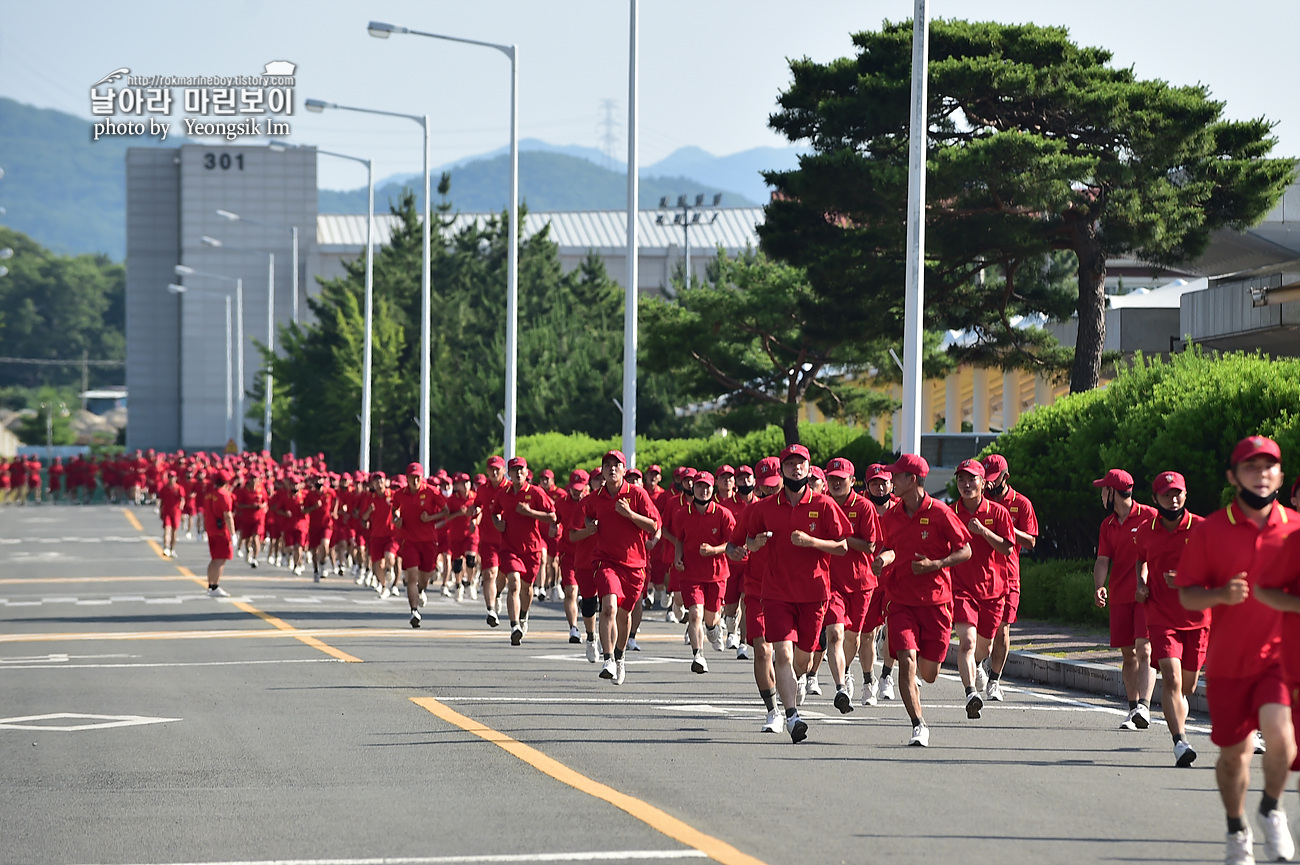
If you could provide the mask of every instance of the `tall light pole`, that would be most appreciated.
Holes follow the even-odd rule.
[[[637,229],[639,184],[638,170],[637,98],[639,77],[638,60],[638,0],[630,0],[629,51],[628,151],[627,168],[627,277],[625,289],[625,330],[623,390],[623,451],[631,468],[635,466],[637,389],[637,369],[638,233]]]
[[[364,324],[361,426],[359,456],[359,469],[364,472],[370,472],[370,460],[372,385],[373,294],[374,202],[374,176],[372,160],[316,148],[315,153],[330,156],[365,164],[368,175],[368,194],[365,287],[364,292]],[[270,150],[277,151],[297,146],[278,142],[270,142]]]
[[[274,354],[275,314],[275,254],[258,250],[227,246],[222,240],[206,235],[201,237],[201,242],[206,246],[232,251],[268,255],[268,287],[267,332],[266,344],[268,355],[273,358]],[[273,390],[274,377],[272,363],[268,361],[265,374],[265,390],[263,431],[264,435],[263,450],[269,454],[272,448]]]
[[[428,115],[415,115],[372,109],[347,106],[315,99],[307,99],[303,104],[308,111],[323,112],[326,108],[409,119],[421,124],[423,132],[423,191],[424,197],[422,233],[423,254],[421,288],[420,402],[419,416],[419,459],[427,474],[430,470],[430,451],[429,442],[431,325],[430,188],[430,144]]]
[[[659,208],[681,211],[674,214],[672,225],[682,225],[684,236],[684,286],[689,289],[691,284],[690,228],[716,223],[719,215],[715,212],[707,224],[702,221],[699,208],[717,208],[723,198],[721,193],[714,194],[711,205],[705,205],[705,194],[695,194],[694,204],[689,203],[687,195],[678,195],[675,207],[670,208],[667,195],[660,198]],[[656,218],[656,225],[665,225],[665,214],[660,213]]]
[[[381,22],[368,23],[368,33],[377,38],[387,38],[394,33],[418,36],[491,48],[501,52],[509,58],[511,67],[510,134],[510,198],[508,214],[509,249],[508,254],[504,442],[504,457],[509,459],[515,456],[517,421],[518,294],[518,146],[517,117],[518,45],[506,45],[409,29]],[[427,179],[428,170],[426,164],[426,203],[428,199]]]
[[[928,0],[915,0],[912,69],[906,265],[903,379],[902,394],[901,441],[894,443],[895,449],[902,453],[920,454],[922,426],[921,410],[924,286],[925,201],[926,153],[928,140],[927,81],[928,55]]]
[[[191,267],[177,264],[173,270],[177,276],[199,276],[234,283],[235,287],[235,307],[237,358],[237,372],[236,379],[238,383],[236,403],[236,415],[237,419],[235,439],[240,453],[245,450],[243,422],[244,416],[245,368],[244,361],[245,345],[242,276],[234,278],[219,274],[198,271]]]
[[[224,301],[226,338],[225,370],[226,374],[226,441],[235,438],[234,423],[234,408],[232,359],[233,347],[231,297],[226,293],[194,289],[174,283],[167,286],[169,292],[180,295],[191,291],[220,298]],[[182,266],[177,266],[178,273]]]
[[[293,296],[292,301],[292,323],[299,324],[299,231],[297,225],[287,226],[276,223],[269,223],[246,217],[227,210],[217,209],[215,214],[230,221],[244,222],[261,227],[289,231],[291,236],[292,264],[292,272],[291,283]]]

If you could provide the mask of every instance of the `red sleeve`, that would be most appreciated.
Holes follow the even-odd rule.
[[[1103,521],[1099,533],[1098,548],[1097,557],[1115,558],[1109,534],[1107,530],[1107,521]]]
[[[945,526],[945,533],[954,550],[970,543],[972,538],[968,530],[961,522],[952,509],[945,508],[946,519],[940,522]]]
[[[657,529],[662,527],[662,520],[661,515],[648,493],[641,487],[632,487],[640,493],[636,498],[642,507],[638,512],[654,521]]]
[[[997,505],[994,509],[995,514],[994,529],[995,533],[1014,545],[1016,541],[1015,538],[1015,527],[1009,512],[1002,505]]]
[[[830,503],[831,507],[830,513],[832,518],[832,525],[829,527],[831,535],[830,540],[839,540],[845,538],[853,533],[853,527],[846,516],[843,511],[835,501],[828,496],[827,499]]]
[[[865,507],[864,516],[860,521],[857,536],[861,539],[879,545],[883,542],[883,531],[874,506],[868,501],[863,501]]]

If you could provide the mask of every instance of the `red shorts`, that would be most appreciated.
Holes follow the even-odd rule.
[[[953,623],[975,624],[978,636],[992,640],[1002,620],[1003,614],[1002,608],[1005,602],[1005,596],[989,599],[974,598],[954,593],[953,602]]]
[[[529,552],[525,551],[519,552],[508,550],[502,550],[500,554],[499,569],[500,573],[505,574],[518,573],[524,583],[531,585],[535,582],[541,567],[542,551]]]
[[[284,544],[290,547],[298,547],[303,545],[304,535],[303,531],[296,525],[290,524],[283,527],[281,536]]]
[[[328,545],[331,535],[331,531],[330,527],[321,526],[317,527],[310,527],[307,534],[307,546],[314,549],[322,544]]]
[[[596,584],[594,568],[579,568],[575,567],[574,572],[575,580],[578,587],[579,596],[583,598],[598,597],[598,589]]]
[[[616,595],[619,609],[631,611],[639,601],[646,581],[646,574],[644,568],[634,568],[614,563],[597,562],[594,571],[594,581],[597,594],[601,597]]]
[[[403,570],[415,569],[426,573],[433,572],[436,568],[438,550],[436,541],[413,541],[409,539],[402,542],[400,551],[401,565]]]
[[[763,608],[763,602],[761,598],[757,598],[746,595],[744,599],[744,619],[746,644],[753,646],[756,639],[764,639],[764,635],[766,623]]]
[[[463,558],[468,554],[474,554],[478,552],[478,548],[477,537],[473,535],[463,537],[455,538],[449,540],[448,551],[452,559],[459,559]]]
[[[370,538],[368,546],[371,561],[376,562],[380,561],[388,554],[397,554],[399,547],[399,542],[391,535],[375,535]]]
[[[1197,671],[1203,667],[1207,651],[1209,626],[1201,628],[1177,629],[1158,627],[1149,629],[1149,636],[1151,644],[1151,667],[1158,669],[1160,660],[1168,658],[1179,658],[1183,670]]]
[[[561,586],[578,585],[574,563],[574,554],[566,552],[560,554],[558,558],[561,582]]]
[[[889,603],[887,617],[889,649],[892,657],[897,657],[897,652],[915,650],[921,658],[940,664],[945,660],[950,643],[953,609],[951,603],[935,605],[917,606]]]
[[[878,585],[872,592],[863,627],[862,633],[873,632],[878,628],[885,624],[887,603],[886,592]]]
[[[705,583],[693,582],[680,582],[679,587],[682,597],[683,606],[689,607],[697,605],[703,605],[704,609],[711,612],[716,612],[721,609],[724,590],[724,584],[720,582],[709,582]]]
[[[769,643],[790,641],[803,651],[811,653],[817,650],[828,601],[795,602],[765,599],[762,603],[764,612],[764,639]]]
[[[233,547],[231,537],[227,534],[220,534],[209,531],[206,536],[211,559],[216,560],[228,560],[233,559]]]
[[[164,528],[170,528],[174,529],[179,528],[182,518],[182,514],[180,510],[165,511],[161,515],[162,524]]]
[[[845,630],[859,634],[863,632],[875,591],[871,589],[863,591],[852,591],[842,592],[832,589],[831,598],[828,604],[825,620],[825,626],[843,625]]]
[[[1109,604],[1110,646],[1116,648],[1133,646],[1136,639],[1147,639],[1148,634],[1146,622],[1144,604],[1134,602],[1125,604]]]
[[[671,566],[670,561],[662,559],[659,555],[654,555],[653,559],[650,563],[650,581],[657,586],[665,585]]]
[[[490,569],[498,568],[500,563],[500,546],[493,544],[480,544],[479,552],[480,562],[480,569],[485,572]]]
[[[998,626],[1007,625],[1016,623],[1020,598],[1020,587],[1018,583],[1013,586],[1008,586],[1007,593],[1003,596],[1002,619]]]
[[[545,551],[549,557],[554,558],[559,555],[558,540],[557,538],[547,536],[544,538],[545,542]]]
[[[1280,664],[1274,664],[1255,677],[1242,678],[1206,676],[1206,696],[1212,725],[1211,742],[1220,747],[1230,747],[1243,741],[1257,729],[1259,710],[1266,704],[1291,705],[1290,694],[1285,682]]]
[[[729,573],[723,597],[723,603],[727,606],[732,606],[738,603],[743,592],[745,573],[747,562],[728,561]]]

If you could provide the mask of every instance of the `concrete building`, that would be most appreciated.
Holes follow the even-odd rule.
[[[130,397],[127,448],[215,450],[238,435],[227,419],[225,296],[234,294],[234,283],[203,276],[176,277],[174,269],[179,263],[200,271],[243,280],[244,391],[252,387],[262,365],[253,340],[265,342],[267,335],[270,254],[274,254],[275,301],[273,313],[277,325],[291,322],[295,305],[290,225],[299,227],[298,308],[306,316],[305,296],[315,289],[319,265],[316,247],[317,192],[315,151],[308,148],[275,152],[264,146],[213,146],[194,144],[175,148],[131,148],[127,154],[126,380]],[[168,283],[182,283],[189,289],[182,296],[167,292]],[[219,239],[225,247],[218,249],[203,243],[204,236]],[[218,209],[239,215],[241,222],[221,217]]]

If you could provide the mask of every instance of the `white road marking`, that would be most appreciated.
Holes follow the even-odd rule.
[[[35,669],[49,670],[54,669],[96,669],[187,667],[233,666],[315,663],[344,663],[339,659],[327,658],[251,660],[234,661],[117,663],[78,664],[60,663],[42,663],[16,664],[0,660],[0,670]]]
[[[625,655],[625,666],[669,664],[691,664],[691,658],[684,658],[653,656],[643,656],[638,653],[637,655],[629,654]],[[531,656],[533,659],[544,660],[569,661],[581,661],[588,664],[585,654],[555,654]]]
[[[521,863],[699,859],[708,858],[707,854],[699,850],[688,849],[684,850],[637,850],[552,853],[501,854],[424,857],[385,857],[354,859],[337,858],[280,860],[235,860],[219,862],[157,863],[153,865],[457,865],[461,863]]]
[[[76,732],[105,729],[117,727],[146,725],[178,721],[182,719],[127,715],[105,715],[74,713],[52,713],[43,715],[24,716],[0,719],[0,729]],[[29,722],[48,720],[71,720],[84,719],[95,723],[54,726]]]
[[[84,660],[108,658],[117,659],[139,657],[138,655],[122,654],[76,655],[69,655],[65,653],[51,653],[46,655],[5,658],[0,658],[0,666],[9,664],[36,663],[50,664],[55,663],[65,663],[71,660]]]

